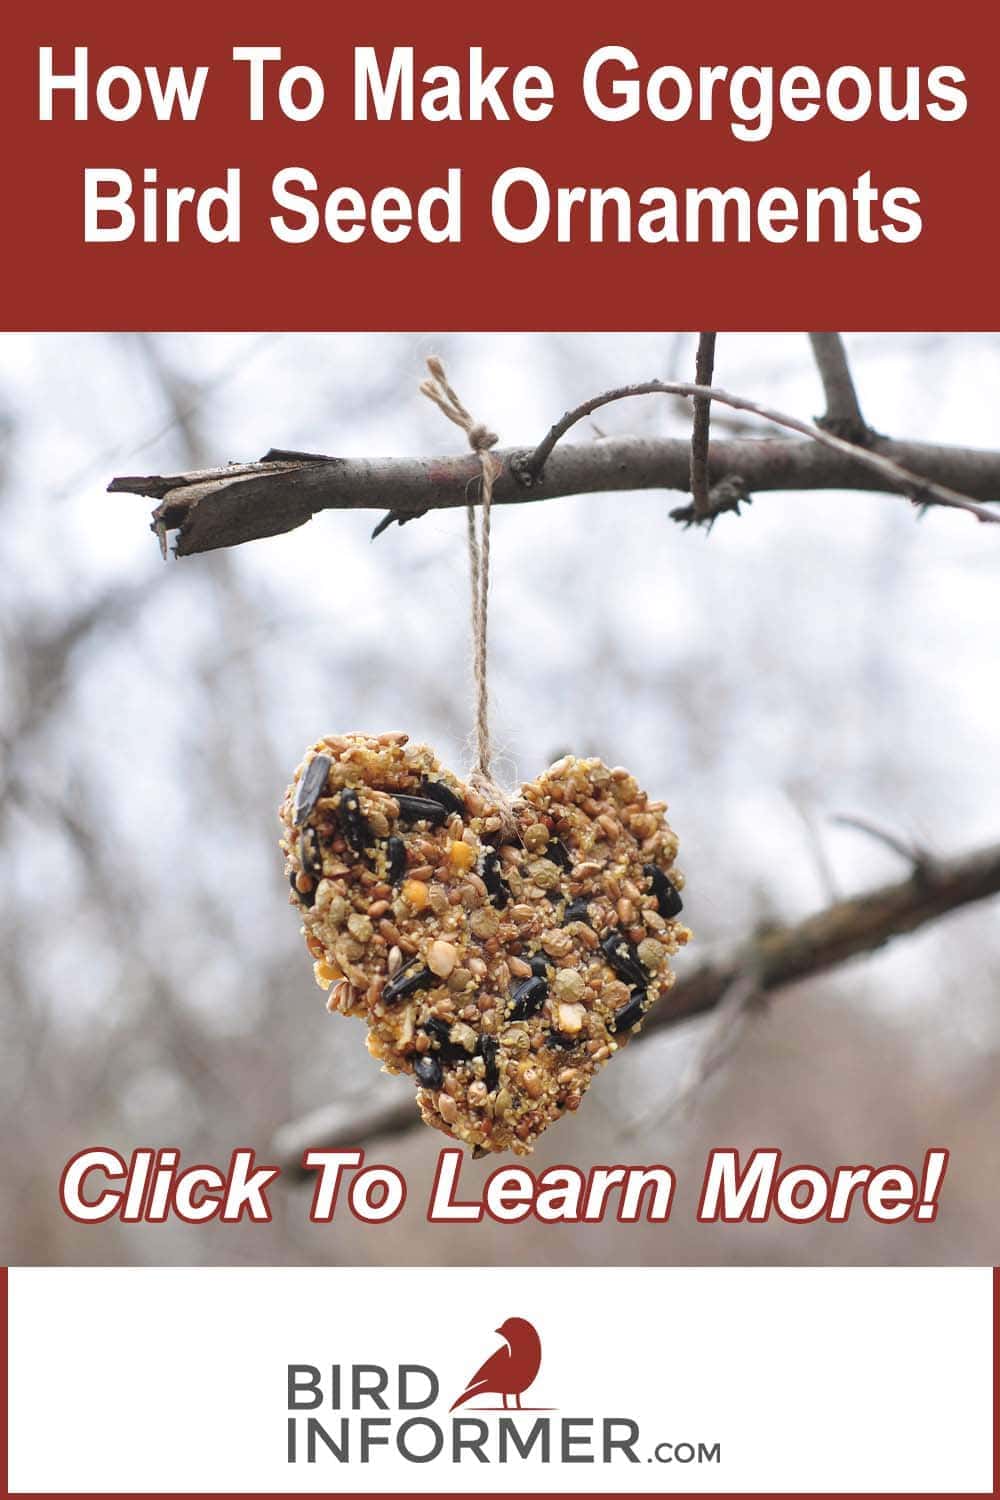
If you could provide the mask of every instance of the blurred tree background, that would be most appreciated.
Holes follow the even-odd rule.
[[[388,1226],[308,1223],[308,1189],[279,1182],[270,1226],[76,1226],[61,1213],[56,1190],[65,1160],[85,1146],[180,1146],[185,1160],[225,1163],[235,1145],[253,1146],[264,1161],[277,1126],[322,1104],[396,1100],[409,1084],[378,1074],[359,1023],[326,1016],[282,878],[275,808],[304,747],[326,731],[405,729],[463,770],[470,710],[464,515],[437,511],[370,542],[371,512],[327,513],[285,537],[163,565],[141,499],[103,492],[115,472],[175,472],[280,447],[361,455],[459,451],[461,440],[415,392],[426,353],[441,352],[463,397],[511,443],[534,443],[563,409],[605,388],[645,377],[691,378],[695,335],[146,335],[6,336],[0,341],[2,660],[0,1150],[4,1263],[649,1262],[995,1262],[1000,1254],[995,1184],[1000,1166],[1000,932],[996,902],[970,907],[829,975],[781,992],[684,1108],[672,1107],[707,1022],[650,1035],[603,1073],[578,1114],[545,1137],[531,1162],[670,1162],[679,1174],[679,1197],[669,1226],[428,1227],[422,1212],[442,1138],[419,1128],[366,1148],[407,1171],[412,1207]],[[670,521],[677,497],[651,491],[502,508],[495,516],[491,687],[504,773],[519,780],[567,749],[627,765],[653,796],[668,799],[688,882],[686,915],[697,936],[678,970],[773,920],[791,921],[842,895],[907,872],[885,845],[832,821],[837,813],[868,817],[942,855],[1000,838],[997,536],[969,518],[874,494],[768,494],[706,535]],[[699,1227],[693,1213],[707,1151],[719,1146],[781,1146],[787,1161],[920,1163],[930,1145],[953,1152],[936,1224]],[[847,340],[867,420],[894,435],[995,447],[1000,337],[860,335]],[[805,417],[822,411],[822,392],[804,335],[720,336],[716,382]],[[664,398],[609,408],[576,434],[689,432],[690,410]],[[760,433],[763,425],[716,409],[712,431]],[[465,1163],[470,1187],[497,1163]]]

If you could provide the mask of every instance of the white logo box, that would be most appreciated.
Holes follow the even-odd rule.
[[[620,1492],[928,1491],[993,1492],[993,1278],[989,1269],[867,1268],[335,1268],[14,1268],[9,1275],[9,1481],[11,1491]],[[452,1413],[448,1409],[489,1354],[510,1347],[496,1330],[510,1318],[531,1324],[542,1344],[538,1374],[519,1397],[483,1390]],[[289,1412],[289,1366],[315,1367],[324,1404]],[[382,1407],[369,1395],[350,1410],[354,1366],[379,1366],[389,1376]],[[398,1366],[424,1367],[406,1377],[407,1409],[398,1410]],[[316,1378],[302,1367],[295,1376],[301,1401]],[[356,1372],[359,1387],[379,1386],[378,1371]],[[297,1460],[289,1462],[290,1422]]]

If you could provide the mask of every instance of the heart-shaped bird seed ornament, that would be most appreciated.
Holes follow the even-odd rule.
[[[610,769],[597,759],[566,756],[523,786],[512,803],[502,805],[481,782],[469,786],[443,768],[429,747],[409,744],[405,734],[350,734],[317,741],[297,770],[280,809],[285,866],[318,983],[329,992],[328,1009],[367,1020],[369,1050],[388,1072],[412,1074],[422,1120],[481,1153],[507,1150],[526,1155],[548,1125],[577,1108],[594,1075],[636,1031],[675,978],[669,961],[691,936],[680,919],[683,879],[674,867],[678,841],[665,819],[666,804],[649,800],[626,769]]]

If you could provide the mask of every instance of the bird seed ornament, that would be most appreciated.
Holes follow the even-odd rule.
[[[421,390],[466,433],[481,469],[481,525],[477,536],[474,505],[468,506],[477,761],[465,782],[442,767],[432,751],[400,734],[330,736],[317,742],[299,766],[281,807],[285,867],[318,983],[329,992],[328,1009],[367,1020],[369,1050],[388,1072],[413,1075],[422,1120],[481,1153],[509,1150],[526,1155],[549,1124],[577,1108],[596,1072],[627,1042],[675,979],[669,961],[691,936],[679,919],[683,879],[674,867],[678,841],[665,820],[666,803],[650,801],[626,770],[567,755],[510,798],[491,777],[486,664],[487,614],[495,434],[470,416],[434,358]]]
[[[400,734],[352,734],[319,740],[298,768],[281,807],[285,866],[318,983],[329,992],[328,1009],[366,1019],[369,1050],[388,1072],[413,1075],[422,1120],[481,1151],[528,1153],[547,1126],[577,1107],[597,1071],[627,1042],[675,979],[669,961],[691,936],[680,920],[682,878],[674,866],[678,840],[665,820],[665,803],[650,801],[627,770],[567,755],[501,805],[442,767],[432,751]]]

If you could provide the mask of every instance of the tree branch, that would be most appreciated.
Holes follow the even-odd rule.
[[[152,528],[178,532],[174,552],[186,556],[291,531],[322,510],[388,509],[401,518],[417,517],[429,510],[466,506],[469,484],[480,475],[477,462],[471,453],[437,458],[336,458],[319,455],[290,457],[272,452],[260,461],[171,476],[130,476],[113,479],[108,489],[157,499]],[[628,437],[577,445],[562,444],[547,458],[544,473],[527,486],[519,475],[530,454],[523,448],[492,450],[503,467],[494,487],[493,504],[535,502],[594,493],[669,489],[687,493],[690,481],[690,444],[684,439]],[[858,462],[853,453],[826,449],[813,442],[770,438],[716,440],[711,449],[708,474],[713,485],[737,474],[752,493],[841,490],[900,494],[907,488]],[[878,439],[878,452],[930,483],[942,483],[982,502],[1000,500],[1000,452],[925,443]]]
[[[810,333],[809,337],[814,357],[823,386],[826,405],[825,414],[817,420],[819,426],[859,445],[867,446],[875,435],[863,417],[841,333]]]
[[[716,960],[707,960],[685,977],[653,1008],[637,1041],[659,1029],[669,1027],[715,1009],[738,990],[745,975],[752,975],[755,993],[767,994],[820,974],[962,907],[1000,894],[1000,842],[965,855],[915,868],[909,878],[835,903],[797,924],[770,929]],[[363,1139],[400,1133],[420,1122],[411,1100],[398,1092],[384,1103],[374,1103],[363,1115],[333,1105],[279,1130],[270,1150],[292,1177],[299,1173],[302,1154],[307,1147],[331,1149],[355,1145]]]
[[[699,521],[707,519],[710,513],[709,458],[709,441],[711,417],[711,402],[706,398],[698,397],[694,399],[691,448],[690,483],[694,514]],[[700,332],[696,357],[695,383],[702,386],[711,386],[714,369],[716,338],[716,332]]]
[[[716,388],[680,382],[652,380],[610,390],[592,398],[564,414],[520,468],[529,482],[542,474],[552,450],[566,432],[583,418],[603,406],[622,399],[649,394],[681,395],[713,401],[741,410],[749,411],[779,426],[796,432],[875,471],[895,489],[921,504],[936,504],[971,512],[979,521],[1000,522],[1000,515],[992,513],[973,503],[968,496],[913,472],[885,453],[854,444],[826,429],[779,411],[762,403]],[[705,516],[692,515],[693,519],[712,519],[713,512],[710,507]],[[732,508],[731,497],[727,496],[727,508]]]

